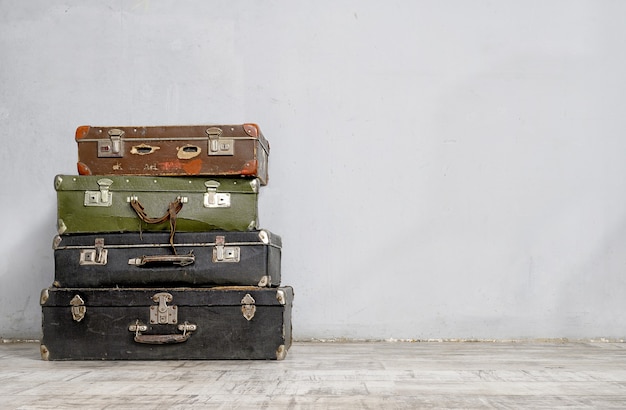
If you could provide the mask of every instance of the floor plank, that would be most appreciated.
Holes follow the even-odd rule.
[[[181,409],[197,408],[208,409],[290,408],[297,409],[375,409],[386,408],[397,409],[434,408],[483,409],[496,408],[569,409],[626,408],[626,344],[619,343],[455,342],[354,342],[346,343],[298,342],[293,345],[284,361],[93,361],[47,362],[40,359],[38,343],[0,343],[0,397],[3,409]]]

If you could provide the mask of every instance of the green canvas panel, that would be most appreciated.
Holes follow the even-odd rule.
[[[143,207],[147,215],[152,218],[158,218],[166,215],[170,204],[181,197],[182,207],[176,216],[175,232],[202,232],[212,230],[247,231],[258,228],[258,199],[259,181],[255,178],[168,177],[136,176],[104,176],[59,175],[55,176],[55,188],[57,192],[57,227],[59,234],[113,232],[171,231],[170,220],[155,224],[150,224],[141,220],[130,204],[131,199],[135,198]]]

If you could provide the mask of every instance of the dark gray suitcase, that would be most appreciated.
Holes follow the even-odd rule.
[[[248,287],[216,287],[212,288],[136,288],[132,289],[112,288],[45,288],[41,295],[43,336],[41,344],[41,355],[44,360],[163,360],[194,359],[283,359],[291,344],[291,315],[293,292],[292,287],[270,288]]]
[[[266,230],[252,231],[240,231],[177,232],[173,238],[173,246],[169,243],[170,235],[165,232],[80,234],[56,236],[54,241],[55,287],[141,287],[242,285],[276,287],[281,283],[281,237]]]

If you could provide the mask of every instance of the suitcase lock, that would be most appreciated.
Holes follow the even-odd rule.
[[[95,240],[94,249],[80,249],[79,264],[80,266],[91,265],[107,265],[107,255],[108,253],[107,249],[104,249],[104,238],[96,238]]]
[[[111,129],[107,131],[110,139],[98,140],[97,145],[98,153],[97,151],[97,156],[103,158],[110,158],[123,157],[123,142],[122,138],[124,135],[124,131],[120,129]]]
[[[168,306],[167,303],[173,301],[173,297],[170,293],[162,292],[156,294],[152,297],[153,301],[158,302],[158,306],[150,306],[150,324],[177,324],[177,306]]]
[[[225,236],[216,236],[215,241],[215,246],[213,249],[213,253],[212,262],[240,262],[240,248],[231,246],[225,246]]]
[[[220,184],[218,181],[210,180],[204,183],[208,191],[204,195],[204,208],[229,208],[231,203],[230,193],[218,193],[217,190]]]
[[[234,140],[230,139],[220,138],[222,134],[222,129],[215,127],[211,127],[205,131],[208,135],[209,140],[208,143],[208,156],[230,156],[234,155]]]
[[[99,187],[99,191],[85,191],[84,196],[84,206],[89,207],[93,206],[98,207],[110,207],[112,204],[112,193],[108,191],[113,182],[111,179],[106,178],[102,178],[97,181]]]

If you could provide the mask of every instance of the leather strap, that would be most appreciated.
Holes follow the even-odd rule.
[[[183,334],[177,334],[155,335],[147,335],[139,334],[135,335],[134,340],[135,342],[145,344],[172,344],[185,342],[191,335],[190,331],[189,333]]]
[[[176,221],[177,215],[183,207],[183,204],[179,196],[175,201],[171,202],[168,207],[168,211],[162,216],[158,218],[149,217],[145,211],[145,209],[136,198],[131,199],[130,204],[133,209],[141,220],[149,224],[158,224],[169,220],[170,224],[170,235],[169,242],[173,249],[175,254],[177,254],[174,244],[174,236],[176,228]]]

